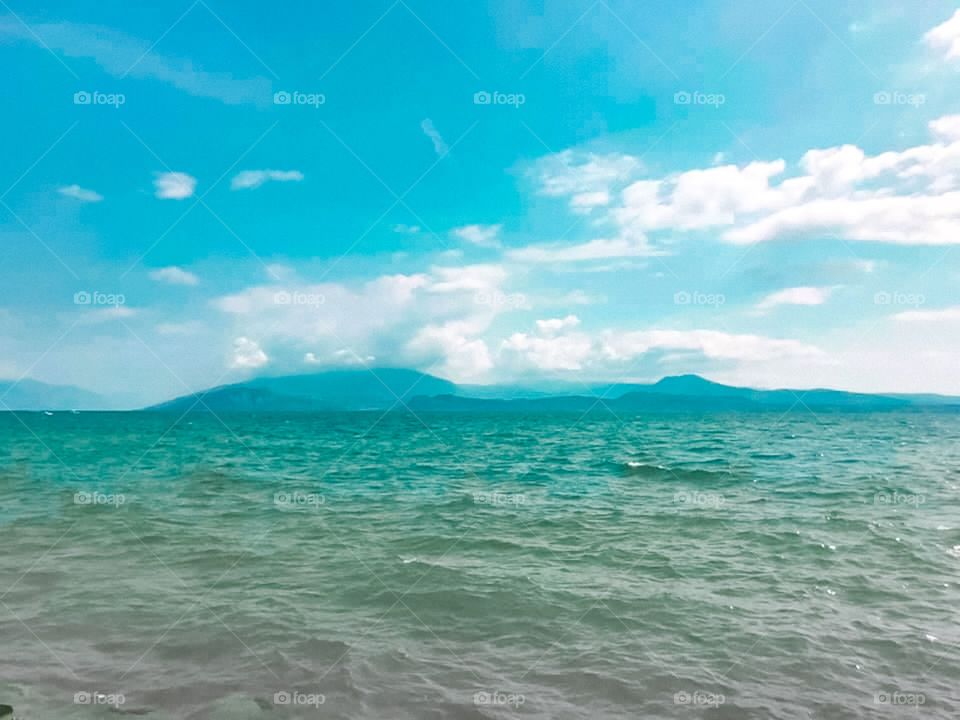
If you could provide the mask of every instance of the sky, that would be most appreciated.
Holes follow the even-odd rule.
[[[480,0],[468,4],[421,0],[273,4],[216,0],[155,3],[3,0],[0,9],[3,162],[0,166],[0,377],[75,385],[138,405],[258,375],[311,372],[333,367],[408,367],[469,384],[641,381],[692,371],[721,382],[762,387],[826,387],[875,392],[960,392],[960,12],[956,0],[910,3],[881,0],[679,0],[668,5],[620,0]]]

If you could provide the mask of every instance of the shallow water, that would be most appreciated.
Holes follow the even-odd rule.
[[[954,616],[960,594],[960,417],[947,414],[779,414],[653,417],[388,414],[174,416],[135,414],[0,414],[0,699],[24,718],[118,717],[112,710],[154,718],[324,717],[329,718],[792,718],[957,717],[960,633]]]

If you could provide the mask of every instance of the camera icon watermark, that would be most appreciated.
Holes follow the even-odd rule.
[[[126,504],[126,498],[124,494],[109,494],[96,491],[79,491],[74,494],[74,504],[79,505],[105,505],[112,506],[116,508]]]
[[[297,292],[280,291],[274,294],[274,303],[278,305],[293,306],[305,306],[318,307],[325,304],[325,295],[317,293]]]
[[[79,705],[90,705],[105,706],[117,708],[125,704],[126,700],[124,693],[104,693],[96,691],[81,691],[75,693],[73,697],[74,704]]]
[[[510,106],[518,109],[526,103],[526,96],[522,93],[507,93],[499,91],[479,91],[474,93],[472,102],[476,105],[501,106]]]
[[[709,106],[718,108],[726,104],[726,96],[721,93],[709,93],[701,91],[684,91],[677,91],[673,97],[674,104],[684,106]]]
[[[696,491],[689,492],[685,491],[674,493],[674,502],[678,504],[699,507],[704,507],[718,509],[726,504],[726,499],[723,495],[716,493]]]
[[[925,694],[917,692],[911,691],[891,690],[893,691],[882,691],[875,694],[874,698],[875,704],[881,705],[902,706],[910,706],[917,707],[925,705],[927,699]]]
[[[81,290],[73,294],[73,302],[75,305],[88,306],[100,306],[115,307],[124,305],[126,302],[125,295],[118,293],[106,293],[98,291],[91,291]]]
[[[98,91],[90,91],[83,90],[73,93],[73,104],[85,106],[110,106],[117,109],[126,103],[126,98],[124,94],[120,93],[106,93]]]
[[[874,294],[873,299],[874,304],[886,306],[897,306],[920,307],[926,303],[926,299],[923,294],[915,293],[908,293],[897,291],[890,292],[886,291],[882,291]]]
[[[716,293],[705,293],[698,291],[679,291],[673,294],[673,301],[675,305],[694,306],[719,307],[725,304],[726,299],[724,294]]]
[[[917,507],[926,502],[926,496],[921,494],[916,494],[902,493],[895,491],[893,492],[884,492],[876,493],[874,497],[874,504],[879,505],[907,505]]]
[[[309,693],[293,690],[275,691],[273,698],[273,705],[294,706],[307,706],[317,708],[326,703],[326,698],[324,694],[320,693]]]
[[[674,694],[673,699],[675,705],[703,706],[716,708],[726,703],[726,697],[721,693],[706,692],[701,690],[695,690],[693,691],[681,691]]]
[[[318,108],[326,103],[326,96],[321,93],[309,93],[298,91],[286,91],[282,90],[274,93],[273,98],[274,105],[289,106],[301,106]]]
[[[288,491],[274,493],[274,505],[283,508],[292,508],[307,507],[318,508],[325,504],[325,498],[322,494],[312,493],[307,493],[300,491]]]
[[[883,90],[874,94],[873,101],[875,105],[884,106],[910,106],[918,108],[926,103],[926,95],[918,93],[907,93],[899,91],[887,90]]]
[[[520,708],[525,704],[526,700],[525,695],[518,693],[510,693],[497,690],[491,691],[479,691],[473,694],[473,700],[475,706],[497,706],[510,707],[516,709]]]
[[[526,504],[527,500],[526,495],[522,494],[509,494],[496,491],[492,492],[478,492],[473,494],[473,499],[476,504],[488,504],[501,506],[508,505],[521,505]]]
[[[474,297],[474,302],[478,305],[486,306],[498,309],[514,310],[524,308],[528,306],[526,294],[518,293],[504,293],[497,291],[480,291]]]

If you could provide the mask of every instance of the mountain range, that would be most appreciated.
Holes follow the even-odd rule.
[[[259,377],[248,381],[215,387],[144,408],[148,411],[174,413],[375,411],[516,412],[587,412],[598,408],[618,412],[681,412],[821,410],[872,411],[923,409],[960,410],[960,398],[927,394],[867,394],[825,389],[793,389],[761,390],[720,384],[696,375],[671,376],[649,384],[636,383],[536,386],[505,385],[493,386],[458,385],[444,379],[412,370],[395,368],[331,370],[309,374]],[[32,380],[0,381],[0,410],[101,410],[115,407],[104,397],[75,387],[50,385]]]
[[[804,390],[760,390],[723,385],[695,375],[670,376],[651,384],[613,384],[564,387],[547,391],[518,386],[459,386],[438,377],[406,369],[381,368],[369,370],[339,370],[303,375],[257,378],[246,382],[218,387],[153,406],[146,410],[182,413],[189,412],[325,411],[394,410],[475,412],[581,412],[605,408],[616,412],[727,411],[788,410],[792,408],[878,411],[925,407],[960,408],[960,398],[931,395],[876,395],[824,389]]]

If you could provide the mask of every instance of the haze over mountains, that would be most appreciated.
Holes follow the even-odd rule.
[[[606,409],[616,412],[696,412],[806,409],[876,411],[904,409],[936,408],[960,411],[960,398],[937,395],[867,394],[824,389],[764,390],[727,386],[696,375],[670,376],[652,384],[630,383],[538,387],[515,385],[485,386],[457,385],[447,380],[408,369],[376,368],[372,369],[332,370],[309,374],[257,378],[178,397],[144,410],[184,414],[190,412],[304,412],[351,411],[562,412],[586,412],[593,409]],[[0,409],[25,411],[102,410],[115,409],[118,404],[103,396],[74,387],[50,385],[32,380],[0,381]]]

